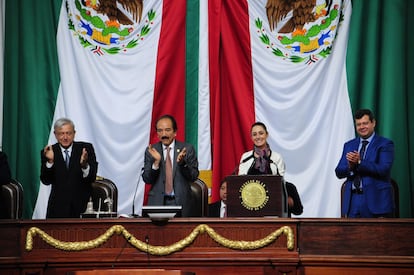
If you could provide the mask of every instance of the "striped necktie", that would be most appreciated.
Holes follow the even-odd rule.
[[[69,151],[66,149],[64,150],[65,154],[65,162],[67,170],[69,168],[69,164],[70,160]]]

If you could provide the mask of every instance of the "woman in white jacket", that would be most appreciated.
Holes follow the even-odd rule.
[[[271,150],[267,142],[268,135],[269,135],[266,127],[264,123],[260,122],[257,122],[252,125],[251,130],[251,137],[254,144],[254,149],[250,151],[244,153],[241,157],[238,172],[239,175],[254,175],[267,174],[284,176],[285,172],[285,164],[282,157],[279,153],[272,151]]]
[[[267,142],[268,134],[269,136],[266,126],[261,122],[255,122],[251,128],[251,137],[254,144],[254,149],[243,154],[240,161],[238,175],[277,175],[284,176],[285,172],[285,164],[282,157],[279,153],[271,151],[271,150]],[[292,214],[299,215],[303,213],[303,206],[295,185],[289,182],[285,182],[288,196],[288,218]]]

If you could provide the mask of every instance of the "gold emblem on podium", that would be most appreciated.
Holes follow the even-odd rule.
[[[252,211],[256,211],[262,209],[266,205],[269,200],[268,192],[264,183],[258,180],[249,180],[244,183],[240,188],[240,192],[241,204],[247,209]]]

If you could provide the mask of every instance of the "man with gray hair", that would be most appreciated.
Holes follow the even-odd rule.
[[[59,118],[54,125],[54,134],[58,142],[52,145],[45,146],[41,153],[41,173],[40,178],[43,184],[47,185],[51,185],[51,192],[49,198],[46,218],[79,218],[80,214],[84,212],[92,192],[92,183],[96,178],[98,164],[96,158],[92,143],[74,141],[76,131],[74,124],[70,119],[64,118]]]

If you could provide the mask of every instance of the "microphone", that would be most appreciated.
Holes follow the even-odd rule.
[[[137,192],[141,179],[142,175],[144,171],[144,167],[142,167],[141,170],[141,172],[138,179],[134,194],[133,198],[132,207],[132,214],[129,216],[134,217],[139,217],[139,215],[135,214],[135,201]]]
[[[234,171],[230,174],[233,175],[237,175],[238,173],[239,165],[246,162],[255,156],[253,154],[249,156],[244,159],[238,164],[237,164],[233,170]]]
[[[270,166],[271,164],[275,165],[276,169],[276,176],[281,176],[278,169],[278,165],[269,157],[266,156],[265,158],[269,163]]]
[[[236,166],[231,174],[232,175],[237,175],[238,173],[237,174],[239,166],[240,165],[236,165]]]
[[[276,174],[277,176],[281,176],[278,169],[278,167],[275,163],[276,167],[276,171],[278,173]]]
[[[131,236],[129,236],[125,242],[124,246],[122,248],[116,257],[113,263],[112,264],[112,268],[114,268],[116,263],[126,247],[131,238]]]
[[[237,165],[236,166],[231,174],[232,175],[237,175],[238,173],[237,174],[239,167],[239,165],[246,162],[255,156],[253,154],[249,156],[244,159]]]
[[[277,164],[275,163],[271,160],[270,159],[270,164],[274,164],[276,168],[276,176],[281,176],[279,172],[279,170]]]
[[[246,162],[255,156],[253,155],[255,154],[253,154],[249,156],[244,159],[243,159],[241,163],[245,163]]]

